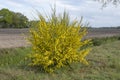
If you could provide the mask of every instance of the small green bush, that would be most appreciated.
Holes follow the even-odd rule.
[[[34,67],[36,66],[46,71],[47,72],[52,72],[64,66],[70,66],[71,63],[76,62],[80,62],[85,64],[89,64],[88,63],[85,58],[90,51],[91,49],[87,47],[83,48],[81,48],[91,42],[89,41],[91,40],[84,40],[84,42],[82,38],[86,35],[87,32],[86,29],[81,27],[81,23],[75,20],[70,22],[70,20],[68,15],[65,11],[63,14],[64,15],[56,16],[55,10],[54,10],[52,15],[46,19],[46,17],[45,17],[40,14],[39,16],[40,20],[39,21],[35,26],[35,23],[31,29],[30,28],[30,32],[29,41],[31,42],[33,50],[32,55],[31,53],[28,57],[29,62],[30,61],[29,65]]]
[[[95,39],[92,39],[93,46],[100,46],[102,44],[102,40],[97,38],[93,38]]]
[[[100,46],[102,44],[112,42],[118,40],[120,40],[120,37],[118,36],[111,36],[113,37],[109,37],[99,38],[93,38],[92,41],[93,46]]]
[[[120,40],[120,36],[119,35],[118,40]]]

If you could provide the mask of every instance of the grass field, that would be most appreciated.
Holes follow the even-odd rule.
[[[71,65],[73,69],[72,71],[69,67],[62,68],[54,73],[50,74],[42,72],[36,69],[37,70],[30,68],[29,69],[26,65],[26,63],[24,60],[25,56],[30,53],[31,48],[23,48],[5,49],[0,49],[0,80],[120,80],[120,46],[119,47],[120,41],[115,41],[113,42],[112,42],[100,45],[101,46],[94,46],[92,51],[91,52],[87,57],[88,62],[89,60],[89,64],[90,65],[86,66],[82,64],[76,63],[78,64],[73,64]]]

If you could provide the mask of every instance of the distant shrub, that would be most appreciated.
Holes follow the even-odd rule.
[[[120,40],[120,36],[119,35],[118,40]]]
[[[120,40],[120,37],[118,36],[111,36],[113,37],[109,37],[99,38],[93,38],[92,41],[93,46],[100,46],[102,44],[112,42],[118,40]]]
[[[63,15],[57,16],[55,11],[53,11],[53,13],[51,17],[47,17],[47,20],[44,16],[40,15],[39,16],[40,19],[38,23],[31,28],[30,31],[29,41],[31,42],[33,50],[32,55],[31,53],[28,57],[29,62],[30,61],[29,65],[32,66],[36,66],[46,71],[47,72],[52,72],[64,66],[70,66],[71,63],[76,62],[80,62],[85,64],[89,64],[88,63],[85,58],[90,51],[90,48],[87,47],[81,48],[91,42],[89,41],[91,40],[86,40],[82,41],[82,38],[86,35],[86,31],[87,32],[85,28],[81,28],[81,23],[80,23],[76,21],[68,22],[70,21],[69,18],[68,14],[65,12],[64,11]]]
[[[93,38],[95,39],[92,39],[92,42],[94,46],[99,46],[103,43],[102,42],[100,39],[96,38]]]

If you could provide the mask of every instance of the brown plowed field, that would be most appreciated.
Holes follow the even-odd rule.
[[[110,29],[112,28],[105,29],[101,28],[98,28],[94,29],[88,29],[88,32],[87,37],[93,37],[91,38],[98,37],[96,38],[107,37],[116,36],[120,36],[120,29],[114,29],[116,28]]]
[[[26,33],[28,33],[28,29],[0,29],[0,48],[9,48],[20,47],[24,47],[28,45],[26,39]]]
[[[27,39],[25,39],[28,32],[28,29],[0,29],[0,48],[9,48],[20,47],[24,47],[29,45],[29,43],[28,45],[26,40]],[[119,35],[120,37],[120,29],[89,29],[88,31],[88,35],[85,37],[107,37]]]

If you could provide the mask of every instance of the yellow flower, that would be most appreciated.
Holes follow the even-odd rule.
[[[83,46],[88,44],[90,41],[91,40],[87,40],[81,41],[87,32],[86,33],[86,29],[82,28],[80,24],[76,21],[69,22],[68,16],[69,15],[65,13],[64,12],[63,17],[58,17],[54,14],[52,14],[52,17],[47,17],[48,19],[41,15],[39,16],[40,20],[38,21],[36,25],[32,25],[35,27],[30,28],[30,34],[29,41],[31,42],[33,51],[32,52],[32,53],[29,57],[28,55],[28,59],[30,58],[31,60],[30,65],[35,66],[37,66],[42,65],[45,70],[46,71],[51,72],[55,70],[56,69],[60,68],[64,66],[66,66],[66,61],[69,65],[74,62],[79,62],[83,63],[88,64],[88,63],[85,58],[88,54],[90,51],[90,49],[86,47],[86,48],[83,49]],[[79,47],[81,49],[82,47],[83,51],[78,52]],[[82,29],[84,30],[79,30]],[[53,13],[55,13],[54,11]]]

